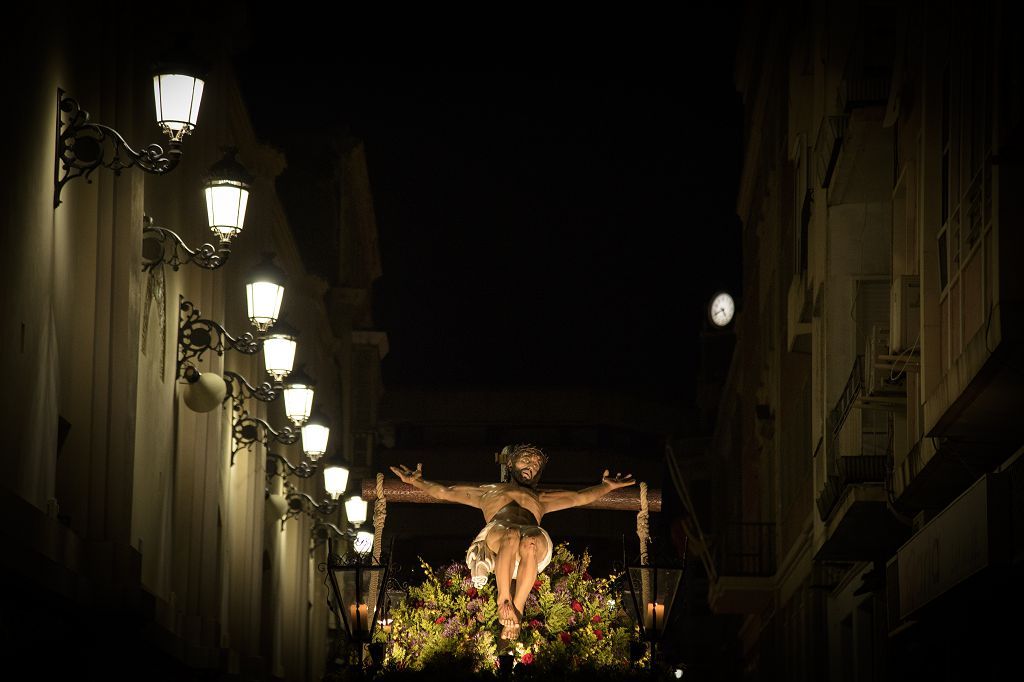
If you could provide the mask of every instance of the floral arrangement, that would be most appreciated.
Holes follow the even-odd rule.
[[[544,673],[588,670],[605,674],[629,671],[631,643],[639,641],[639,631],[626,612],[621,590],[621,575],[595,579],[587,570],[591,559],[587,552],[576,558],[563,542],[554,549],[552,561],[536,579],[525,605],[518,637],[514,640],[501,640],[496,601],[496,584],[492,573],[484,586],[475,587],[467,567],[457,562],[437,571],[421,560],[426,579],[419,585],[410,588],[405,602],[392,605],[390,628],[377,630],[376,640],[385,644],[384,669],[392,672],[434,670],[486,672],[496,670],[499,654],[514,654],[518,670]]]

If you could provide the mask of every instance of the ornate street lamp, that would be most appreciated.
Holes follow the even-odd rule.
[[[217,236],[218,246],[206,243],[195,249],[188,247],[180,236],[170,229],[153,225],[152,219],[147,216],[144,220],[143,237],[147,246],[152,241],[158,242],[159,253],[151,255],[147,250],[143,269],[149,271],[161,263],[166,263],[177,271],[182,264],[191,263],[206,269],[217,269],[227,262],[231,252],[231,240],[242,231],[252,176],[235,158],[237,150],[228,148],[223,159],[211,166],[204,183],[204,191],[208,213],[210,230]]]
[[[367,531],[358,531],[354,533],[353,542],[353,549],[357,554],[362,555],[368,554],[372,551],[374,539],[374,533]]]
[[[273,263],[274,256],[270,253],[264,253],[264,259],[250,272],[246,285],[247,307],[248,317],[260,332],[265,332],[278,320],[281,304],[283,300],[285,273]]]
[[[285,413],[287,417],[296,427],[300,427],[308,421],[310,417],[315,389],[315,384],[301,366],[297,371],[291,373],[284,387]]]
[[[346,489],[349,476],[349,471],[346,467],[335,464],[325,467],[323,471],[324,479],[324,487],[331,499],[337,501]]]
[[[310,460],[315,462],[326,452],[330,431],[326,418],[320,413],[316,413],[301,427],[302,445],[303,451]]]
[[[228,243],[242,231],[253,177],[243,165],[235,158],[238,150],[234,148],[226,148],[224,157],[210,168],[204,183],[204,193],[208,214],[208,224],[210,229],[222,243]]]
[[[359,495],[356,494],[349,497],[345,502],[346,517],[351,524],[358,527],[366,521],[367,516],[368,502]]]
[[[157,122],[173,143],[181,141],[185,135],[190,134],[196,125],[205,82],[197,77],[195,70],[183,65],[166,65],[153,79],[155,105]]]
[[[159,144],[150,144],[137,150],[132,148],[118,131],[106,125],[90,122],[88,112],[82,109],[77,101],[58,88],[58,110],[54,172],[55,183],[53,205],[55,209],[61,204],[60,194],[65,184],[77,177],[84,177],[91,183],[90,175],[98,168],[105,167],[119,175],[122,170],[135,166],[148,173],[160,175],[171,171],[178,165],[182,153],[181,146],[184,136],[191,133],[196,124],[205,83],[194,68],[164,65],[154,76],[154,92],[157,123],[169,138],[169,148],[165,151]]]
[[[264,360],[266,372],[277,382],[282,382],[291,372],[293,368],[298,334],[296,330],[284,320],[279,319],[275,324],[272,332],[266,335],[263,339]]]

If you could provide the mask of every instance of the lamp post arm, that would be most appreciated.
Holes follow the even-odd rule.
[[[243,447],[251,450],[254,443],[259,442],[268,448],[273,441],[287,446],[294,443],[299,439],[300,432],[287,425],[279,431],[270,426],[266,421],[251,416],[243,410],[238,419],[233,422],[232,431],[234,443],[231,455],[231,464],[234,464],[235,456]]]
[[[277,398],[280,386],[266,381],[255,387],[239,374],[229,370],[224,370],[223,377],[228,389],[224,400],[230,399],[240,401],[250,397],[263,402],[271,402]]]
[[[162,263],[168,264],[176,272],[182,264],[192,263],[205,269],[213,270],[222,267],[230,257],[230,241],[222,239],[216,247],[210,243],[205,243],[194,249],[187,246],[179,235],[170,229],[153,225],[152,217],[144,217],[143,238],[159,242],[160,254],[159,258],[144,260],[143,271],[149,271]]]
[[[290,475],[294,475],[300,478],[310,478],[317,472],[318,466],[309,462],[304,460],[298,465],[293,465],[284,457],[276,453],[268,452],[266,469],[268,476],[279,475],[286,480]],[[279,473],[278,464],[284,465],[285,469],[285,473]]]
[[[58,100],[54,179],[54,209],[61,205],[60,192],[65,184],[76,177],[84,177],[91,183],[90,175],[99,167],[106,167],[118,175],[123,169],[135,166],[148,173],[160,175],[169,172],[177,166],[181,157],[181,141],[172,138],[166,151],[159,144],[150,144],[137,150],[133,149],[117,131],[106,125],[90,122],[88,112],[82,109],[76,100],[58,88]]]
[[[200,362],[206,350],[212,350],[221,356],[228,349],[251,355],[259,352],[263,345],[262,339],[257,339],[251,331],[236,337],[227,332],[222,325],[215,321],[202,318],[201,313],[192,302],[180,297],[178,344],[178,377],[183,378],[185,364],[194,358]]]
[[[288,510],[282,518],[282,530],[288,519],[296,517],[301,513],[306,513],[318,523],[317,515],[326,517],[337,511],[339,504],[335,501],[326,499],[318,503],[308,494],[292,490],[287,494],[286,499],[288,506]]]

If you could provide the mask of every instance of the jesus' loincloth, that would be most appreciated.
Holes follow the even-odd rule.
[[[537,524],[536,518],[527,510],[512,502],[504,507],[488,522],[471,543],[466,555],[466,565],[470,569],[474,586],[480,588],[486,584],[489,574],[493,572],[497,554],[487,544],[487,538],[492,529],[496,527],[503,529],[518,530],[521,538],[527,535],[542,535],[546,543],[546,551],[538,561],[537,572],[541,573],[551,560],[553,545],[547,532]],[[518,555],[513,568],[512,579],[517,576],[519,561]]]

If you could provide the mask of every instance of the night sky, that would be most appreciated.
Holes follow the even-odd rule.
[[[319,169],[326,169],[327,139],[360,139],[365,145],[380,237],[384,275],[374,290],[375,325],[389,334],[391,351],[383,366],[385,386],[563,387],[576,386],[640,390],[674,400],[690,401],[697,362],[697,341],[711,293],[739,287],[739,227],[734,208],[740,153],[741,108],[732,84],[733,16],[723,4],[698,6],[683,32],[650,37],[630,49],[604,41],[511,59],[508,52],[448,58],[399,58],[391,51],[344,53],[315,38],[268,50],[260,37],[273,35],[278,17],[251,17],[252,39],[236,61],[258,136],[286,151],[290,168],[278,183],[308,268],[331,279],[333,259],[316,246],[331,236],[317,233],[326,207],[299,195]]]

